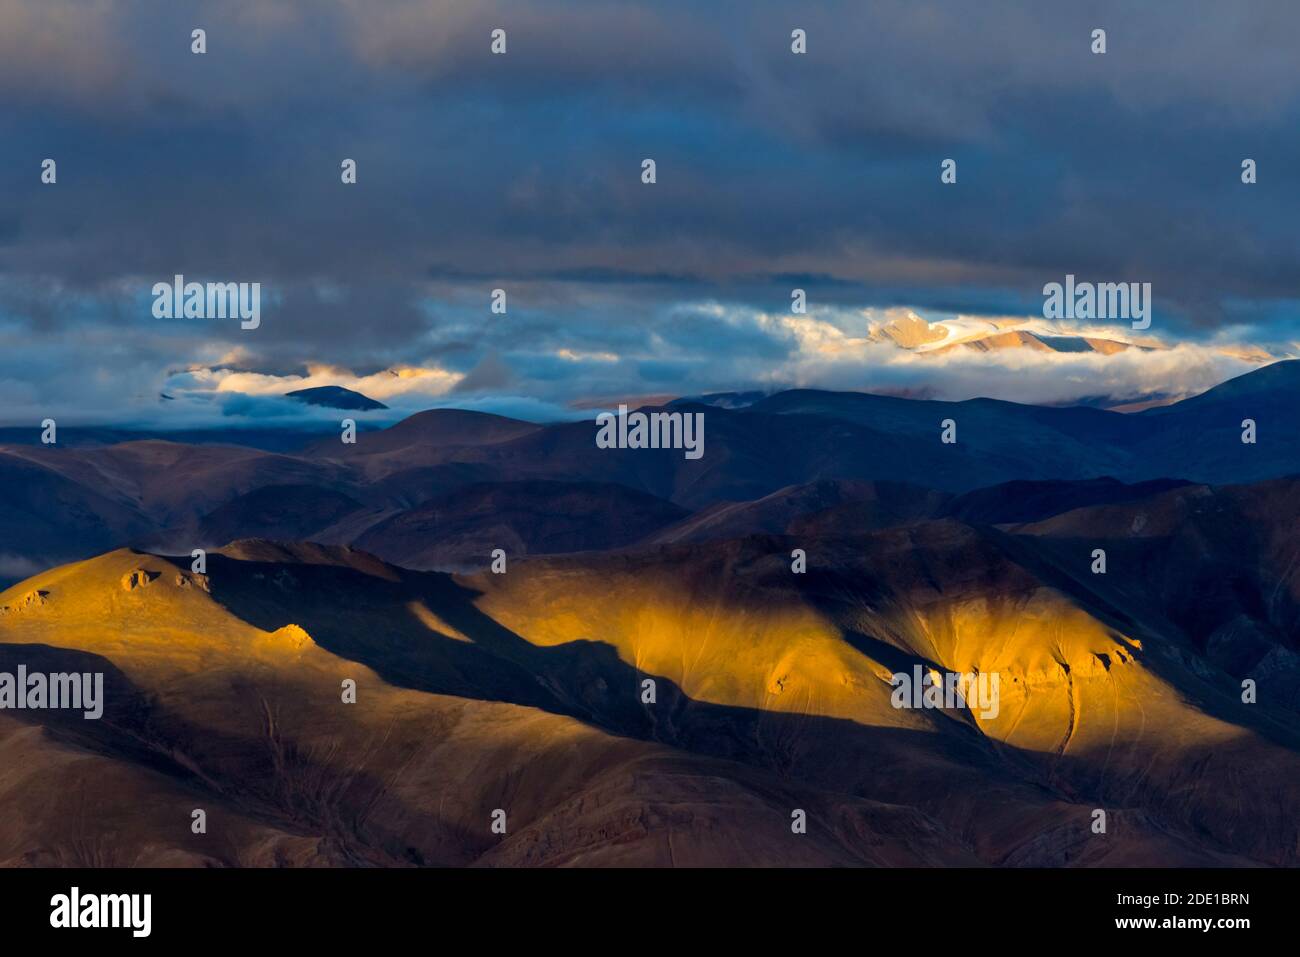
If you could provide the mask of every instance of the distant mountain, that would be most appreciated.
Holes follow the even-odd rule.
[[[803,418],[815,417],[847,422],[924,448],[938,444],[943,422],[951,419],[956,425],[956,444],[945,447],[947,452],[960,452],[979,464],[980,472],[998,476],[987,482],[972,471],[967,482],[920,480],[920,472],[897,475],[898,480],[957,490],[1023,478],[1084,478],[1118,474],[1131,467],[1132,458],[1126,447],[1131,436],[1140,436],[1128,417],[1098,409],[1041,407],[982,398],[957,402],[909,399],[863,393],[827,392],[816,390],[791,390],[773,395],[753,405],[748,412]]]
[[[1173,414],[1185,416],[1191,414],[1203,415],[1227,412],[1246,416],[1260,414],[1262,405],[1275,406],[1285,409],[1300,407],[1300,360],[1287,360],[1273,363],[1257,370],[1228,380],[1201,394],[1171,405],[1149,410],[1143,414],[1156,418]]]
[[[0,550],[0,567],[28,568],[83,557],[123,543],[182,551],[242,536],[311,538],[337,544],[365,541],[388,558],[434,568],[457,564],[494,538],[513,542],[522,553],[623,547],[637,540],[698,541],[737,534],[857,531],[943,514],[932,510],[960,495],[951,515],[980,524],[1035,521],[1065,509],[1141,497],[1156,482],[1228,485],[1300,474],[1300,361],[1278,362],[1172,406],[1127,415],[1090,408],[1048,408],[984,399],[950,402],[810,390],[779,392],[738,408],[675,403],[666,412],[704,415],[704,456],[688,460],[681,450],[598,449],[594,421],[540,424],[449,408],[418,413],[390,427],[359,433],[356,444],[343,444],[335,434],[280,451],[233,445],[132,439],[113,443],[112,433],[97,433],[95,445],[0,445],[0,478],[9,497],[13,532]],[[658,504],[648,513],[630,499],[619,505],[642,517],[627,527],[600,517],[606,505],[565,494],[560,512],[549,515],[539,482],[569,487],[613,486]],[[498,488],[487,500],[456,496],[473,484]],[[1255,420],[1257,443],[1242,444],[1242,420]],[[434,532],[416,510],[435,500],[429,511],[445,534]],[[373,529],[382,522],[395,539],[391,552]],[[430,537],[423,548],[402,529],[409,524]],[[943,423],[952,420],[956,444],[942,443]],[[486,517],[496,510],[514,517],[495,528]],[[917,488],[916,499],[890,489]]]
[[[705,507],[687,518],[652,535],[647,541],[659,544],[712,541],[759,534],[856,534],[936,516],[950,496],[929,489],[897,483],[842,480],[823,480],[803,485],[789,486],[750,502],[727,502]]]
[[[310,405],[347,410],[377,410],[388,409],[386,405],[355,391],[340,386],[323,386],[291,391],[284,395]]]
[[[30,458],[22,453],[35,450],[0,447],[0,588],[28,575],[31,570],[81,558],[130,542],[149,532],[155,524],[132,502],[119,496],[108,482],[86,475],[78,477],[65,474],[49,461],[52,456]]]
[[[354,445],[343,445],[337,436],[317,441],[305,450],[310,456],[354,460],[360,457],[384,457],[391,460],[390,453],[399,453],[402,468],[444,460],[450,450],[502,442],[537,432],[541,426],[493,414],[457,409],[434,409],[416,413],[389,427],[368,433]]]
[[[969,524],[993,525],[1030,522],[1048,518],[1066,511],[1093,506],[1140,501],[1169,490],[1189,486],[1187,481],[1175,479],[1162,479],[1128,485],[1112,478],[1076,481],[1015,481],[968,492],[949,500],[936,514],[955,518]]]
[[[760,534],[835,536],[857,535],[920,521],[950,517],[972,525],[1012,525],[1039,520],[1084,507],[1145,500],[1169,490],[1191,486],[1183,480],[1159,480],[1129,485],[1110,478],[1072,481],[1014,481],[955,495],[921,487],[889,482],[823,481],[785,488],[751,502],[721,503],[707,507],[650,536],[645,543],[704,542]]]
[[[198,524],[196,546],[217,547],[238,539],[253,537],[292,541],[314,539],[318,533],[364,507],[358,501],[343,493],[314,485],[290,484],[262,486],[225,503],[202,518]]]
[[[1300,359],[1276,363],[1227,381],[1200,395],[1172,405],[1154,408],[1130,416],[1141,428],[1136,448],[1142,477],[1173,476],[1214,484],[1249,482],[1300,473]],[[1242,443],[1244,421],[1254,422],[1256,443]]]
[[[838,419],[911,439],[929,440],[938,433],[940,420],[951,419],[956,423],[958,441],[986,468],[1010,470],[1003,480],[1117,478],[1130,483],[1169,477],[1218,484],[1253,481],[1300,472],[1300,360],[1286,360],[1246,373],[1198,396],[1142,412],[1122,414],[1089,408],[1050,408],[986,399],[951,402],[902,399],[879,395],[798,390],[778,393],[753,405],[747,412]],[[1258,440],[1254,445],[1241,443],[1243,419],[1255,420]],[[955,485],[932,479],[919,483],[947,489]],[[904,481],[918,481],[919,476],[902,476]],[[971,482],[967,489],[992,482]]]
[[[509,555],[552,554],[616,548],[642,540],[652,532],[684,517],[688,511],[664,500],[611,483],[536,481],[474,484],[451,490],[373,525],[353,541],[359,547],[408,568],[421,569],[488,566],[493,551],[499,548]]]

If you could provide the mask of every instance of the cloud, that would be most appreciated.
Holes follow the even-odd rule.
[[[431,368],[400,367],[363,375],[357,375],[339,366],[311,365],[305,375],[282,375],[221,369],[212,370],[200,369],[187,374],[187,384],[191,391],[209,386],[211,391],[259,396],[282,396],[289,391],[334,385],[358,391],[384,402],[393,401],[412,393],[425,397],[442,395],[452,389],[462,377],[443,369]],[[173,387],[179,380],[174,376],[170,383]]]
[[[1195,394],[1275,357],[1259,348],[1238,342],[1168,343],[1149,332],[1136,333],[1125,326],[1045,320],[1037,317],[930,315],[928,319],[911,309],[819,309],[807,316],[766,313],[736,305],[708,301],[671,307],[672,320],[690,316],[700,320],[694,335],[683,335],[673,320],[666,323],[667,335],[656,328],[639,347],[621,353],[531,352],[518,348],[502,355],[491,352],[462,378],[441,369],[390,369],[359,376],[340,366],[311,366],[305,374],[274,374],[198,368],[171,377],[167,391],[186,397],[207,395],[221,400],[227,416],[243,407],[231,405],[231,396],[276,397],[291,389],[319,385],[342,385],[392,404],[396,416],[423,408],[453,406],[563,419],[595,397],[634,394],[686,395],[721,390],[820,388],[870,391],[957,400],[982,396],[1030,403],[1065,404],[1082,401],[1116,404],[1157,396],[1175,398]],[[1012,332],[1033,334],[1035,347],[983,347]],[[1085,338],[1105,348],[1091,352]]]
[[[797,8],[775,3],[482,0],[268,0],[169,6],[138,0],[0,0],[0,136],[16,159],[0,173],[0,393],[15,421],[53,409],[61,414],[152,421],[158,392],[191,367],[238,372],[255,397],[323,368],[407,402],[498,393],[561,406],[587,396],[731,388],[786,381],[835,382],[903,375],[915,362],[870,348],[860,311],[901,307],[975,320],[1038,314],[1043,284],[1072,273],[1086,281],[1151,281],[1160,334],[1192,345],[1171,383],[1198,382],[1195,343],[1300,341],[1299,192],[1286,166],[1300,151],[1300,80],[1292,48],[1300,13],[1293,3],[1101,2],[1084,11],[1051,4],[890,1]],[[176,273],[198,280],[262,282],[267,301],[255,335],[231,323],[152,321],[146,291]],[[1080,357],[1050,360],[1104,389],[1137,387],[1157,361],[1130,357],[1122,383]],[[815,313],[802,325],[783,319],[792,287],[805,288]],[[975,386],[980,366],[965,356],[932,366]],[[382,378],[399,369],[428,370],[428,381],[389,384]],[[173,419],[217,408],[196,398],[167,409]],[[1108,53],[1091,55],[1088,35],[1099,23],[1108,30]],[[508,316],[487,312],[495,287],[510,291]],[[488,31],[506,28],[510,53],[492,56]],[[809,53],[790,54],[791,27],[808,30]],[[58,159],[58,184],[40,184],[39,161]],[[939,161],[958,160],[958,184],[939,183]],[[1240,160],[1258,160],[1259,184],[1240,183]],[[208,54],[189,52],[194,25],[208,30]],[[657,184],[640,183],[642,158],[657,159]],[[342,159],[357,159],[358,183],[340,183]]]
[[[202,5],[210,53],[188,52],[194,13],[138,2],[75,4],[62,0],[8,0],[0,17],[13,52],[8,93],[46,73],[26,49],[57,51],[51,102],[0,121],[5,138],[63,160],[61,184],[50,190],[30,174],[6,199],[15,233],[3,249],[7,274],[83,285],[180,269],[287,283],[321,280],[390,288],[409,302],[420,276],[492,274],[515,281],[601,275],[685,277],[716,284],[802,272],[848,281],[859,300],[884,306],[900,284],[926,287],[934,308],[989,308],[991,295],[1026,295],[1068,271],[1150,281],[1170,311],[1201,325],[1224,321],[1230,296],[1296,296],[1294,221],[1300,197],[1278,174],[1300,145],[1299,82],[1287,40],[1300,20],[1293,5],[1258,2],[1247,17],[1219,4],[1105,4],[1087,13],[1015,3],[837,4],[798,12],[811,40],[806,57],[788,52],[790,13],[783,5],[582,3],[344,2]],[[1237,164],[1249,152],[1263,164],[1258,189],[1242,188]],[[1110,52],[1092,56],[1087,39],[1096,19],[1108,22]],[[960,161],[957,187],[940,189],[937,162],[950,155]],[[487,32],[496,24],[510,30],[510,54],[491,56]],[[639,183],[639,160],[653,153],[661,173],[653,190]],[[338,183],[340,159],[357,158],[361,178],[353,190]],[[69,76],[92,104],[56,98]]]
[[[909,351],[879,342],[830,352],[823,350],[801,356],[794,362],[769,374],[767,387],[809,387],[893,393],[952,400],[986,397],[1035,404],[1069,404],[1103,397],[1115,405],[1155,395],[1182,397],[1202,392],[1234,376],[1259,368],[1257,364],[1198,345],[1181,344],[1164,351],[1132,350],[1116,354],[1045,352],[1017,349],[989,353],[957,351],[938,357]]]
[[[451,390],[458,393],[469,393],[507,390],[513,382],[514,377],[511,369],[494,354],[488,354],[472,369],[455,383]]]

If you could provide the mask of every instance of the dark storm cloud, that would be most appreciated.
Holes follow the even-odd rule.
[[[1095,4],[885,2],[824,4],[306,0],[182,4],[2,0],[0,13],[0,245],[0,327],[25,342],[91,329],[139,370],[170,349],[172,368],[241,348],[243,367],[270,371],[325,361],[363,373],[394,364],[433,364],[470,377],[463,392],[572,378],[575,392],[617,387],[618,376],[670,390],[729,360],[778,361],[793,349],[787,333],[677,307],[713,301],[761,311],[787,310],[791,285],[806,287],[813,301],[847,307],[906,305],[967,312],[1038,311],[1042,284],[1064,277],[1152,282],[1159,324],[1199,337],[1235,323],[1294,339],[1300,192],[1300,72],[1294,53],[1300,10],[1292,2]],[[162,326],[149,315],[148,287],[177,273],[199,280],[261,281],[269,299],[262,328]],[[509,323],[487,321],[487,293],[498,284],[511,292]],[[39,184],[39,161],[58,159],[58,186]],[[489,30],[508,30],[508,55],[489,54]],[[358,185],[338,182],[343,157],[359,161]],[[790,54],[791,28],[808,30],[808,55]],[[958,160],[958,185],[939,184],[939,162]],[[1240,184],[1242,158],[1259,161],[1259,184]],[[208,31],[207,55],[188,52],[194,26]],[[1093,27],[1108,30],[1108,53],[1088,51]],[[641,158],[657,160],[658,184],[640,183]],[[41,396],[18,368],[6,388]]]

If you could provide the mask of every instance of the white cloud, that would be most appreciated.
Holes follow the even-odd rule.
[[[186,393],[236,393],[253,396],[281,396],[290,391],[327,386],[339,386],[356,391],[383,402],[405,398],[417,399],[443,396],[462,378],[461,374],[438,368],[403,366],[365,375],[357,375],[343,367],[321,364],[311,364],[306,375],[283,375],[226,369],[194,369],[174,381]]]
[[[1127,326],[1050,321],[1037,317],[948,315],[924,319],[916,310],[905,309],[817,310],[807,315],[752,314],[751,321],[771,335],[789,340],[793,349],[786,360],[755,372],[755,380],[772,389],[789,387],[896,392],[956,400],[984,396],[1028,403],[1059,404],[1106,396],[1117,403],[1154,395],[1181,397],[1199,393],[1277,356],[1240,342],[1186,343],[1170,345],[1146,333],[1135,335]],[[1054,337],[1099,339],[1130,346],[1110,354],[1091,351],[1057,351],[1015,345],[982,351],[961,344],[1012,331],[1026,332],[1049,342]],[[902,348],[883,331],[901,322],[927,322],[933,339]]]

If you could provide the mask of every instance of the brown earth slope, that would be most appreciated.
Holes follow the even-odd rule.
[[[240,542],[209,558],[206,576],[166,558],[122,550],[44,573],[0,595],[0,666],[109,672],[108,711],[98,723],[55,711],[0,714],[0,809],[17,824],[0,837],[0,861],[12,863],[419,864],[1011,864],[1296,864],[1300,753],[1293,711],[1273,695],[1242,705],[1236,673],[1215,664],[1165,613],[1142,615],[1065,568],[1044,535],[975,529],[944,519],[852,536],[768,537],[613,554],[511,562],[508,573],[461,577],[405,571],[349,548]],[[914,667],[1000,675],[1000,709],[899,709],[891,704],[890,674]],[[1297,576],[1280,533],[1261,544],[1260,588],[1280,588],[1276,622],[1291,622]],[[208,834],[190,833],[190,810],[208,809]],[[791,572],[792,549],[807,551],[808,573]],[[357,681],[357,703],[341,702],[343,680]],[[791,831],[795,809],[807,812],[807,834]],[[493,810],[506,811],[506,834],[491,831]],[[1092,831],[1095,810],[1107,812],[1106,834]],[[86,788],[91,775],[115,786]]]

